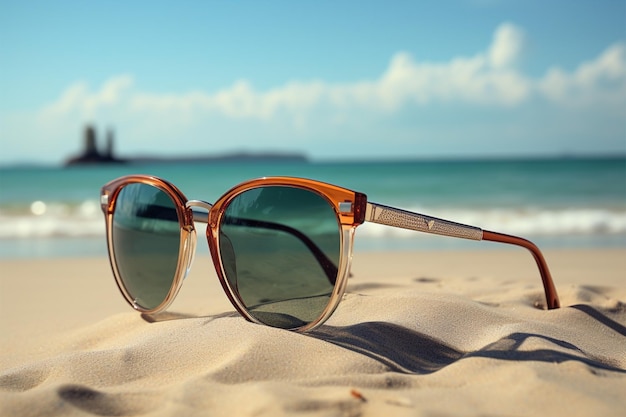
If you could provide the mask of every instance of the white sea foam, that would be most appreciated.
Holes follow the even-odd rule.
[[[626,211],[622,210],[592,209],[583,208],[567,209],[526,209],[520,210],[508,208],[484,210],[473,209],[453,210],[436,210],[418,209],[417,212],[464,224],[475,226],[487,230],[522,236],[555,236],[578,235],[617,235],[626,234]],[[393,238],[416,238],[421,235],[408,230],[399,229],[377,224],[366,224],[360,228],[359,233],[360,237]]]
[[[626,209],[580,208],[519,208],[480,209],[472,208],[447,210],[443,209],[414,208],[414,211],[432,216],[479,227],[483,229],[522,236],[606,235],[617,235],[626,234]],[[87,200],[77,204],[48,203],[40,201],[35,202],[20,210],[0,209],[0,239],[44,238],[49,237],[87,237],[104,236],[105,229],[103,216],[97,201]],[[415,238],[421,235],[411,231],[374,224],[365,224],[359,228],[360,239],[369,237],[382,238]]]
[[[103,216],[96,201],[87,200],[79,204],[48,203],[38,200],[30,204],[27,209],[6,209],[0,210],[0,239],[31,238],[62,237],[83,237],[104,235],[104,223]]]

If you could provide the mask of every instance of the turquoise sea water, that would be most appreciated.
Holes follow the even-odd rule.
[[[365,193],[372,201],[496,231],[530,238],[543,248],[626,246],[626,158],[562,159],[351,162],[269,163],[262,162],[172,163],[76,167],[0,167],[0,258],[20,257],[24,258],[105,255],[104,222],[98,201],[100,186],[113,178],[132,173],[152,174],[168,179],[178,186],[189,199],[200,199],[212,202],[234,185],[247,179],[275,175],[306,177],[332,183]],[[366,223],[357,230],[355,250],[473,248],[494,248],[494,244],[438,237]],[[204,230],[198,232],[199,243],[204,240]]]

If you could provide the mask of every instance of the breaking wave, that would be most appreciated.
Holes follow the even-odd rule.
[[[445,209],[413,208],[416,212],[482,228],[488,230],[523,236],[603,235],[615,235],[626,234],[626,208],[507,208],[489,209],[468,208],[451,210]],[[0,239],[44,238],[49,237],[87,237],[104,236],[105,231],[104,220],[99,203],[94,200],[88,200],[78,203],[48,203],[41,201],[35,201],[28,205],[20,207],[0,207]],[[370,237],[379,238],[414,238],[421,234],[410,231],[373,224],[366,224],[358,228],[359,239]]]

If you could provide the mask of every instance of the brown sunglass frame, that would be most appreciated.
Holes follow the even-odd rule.
[[[260,187],[279,186],[302,188],[322,196],[334,210],[340,230],[340,257],[334,289],[327,307],[317,319],[307,325],[289,330],[306,331],[321,325],[335,310],[344,293],[351,261],[353,237],[355,229],[366,221],[412,230],[452,237],[476,240],[485,240],[520,246],[531,252],[537,264],[542,280],[548,309],[559,308],[559,299],[545,259],[538,247],[528,240],[518,237],[495,232],[485,231],[479,228],[369,202],[365,194],[315,180],[290,177],[265,177],[244,182],[230,189],[213,204],[199,200],[188,200],[176,186],[161,178],[145,175],[129,175],[114,180],[104,185],[101,191],[101,206],[106,218],[107,244],[111,266],[117,285],[125,299],[137,310],[150,314],[164,310],[169,306],[182,286],[182,282],[191,265],[195,251],[196,235],[194,222],[207,223],[206,235],[217,276],[227,296],[237,311],[247,320],[259,323],[248,311],[236,289],[231,286],[226,278],[219,251],[219,226],[227,206],[235,197],[248,190]],[[166,193],[174,202],[181,232],[178,263],[171,287],[164,301],[156,308],[148,310],[136,305],[123,284],[116,262],[112,236],[113,218],[117,196],[122,188],[135,183],[150,185]]]

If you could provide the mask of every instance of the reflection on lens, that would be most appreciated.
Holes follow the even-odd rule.
[[[319,318],[329,301],[337,275],[340,251],[340,226],[336,215],[329,203],[321,196],[311,191],[287,186],[267,186],[246,191],[234,198],[226,209],[220,225],[220,255],[226,277],[230,285],[238,294],[252,316],[268,325],[284,328],[294,328],[303,326]]]
[[[118,194],[113,215],[112,233],[114,253],[118,271],[124,287],[133,300],[135,305],[144,309],[154,309],[164,301],[172,285],[177,266],[180,242],[180,228],[174,203],[167,194],[155,187],[144,184],[131,184],[124,187]]]

